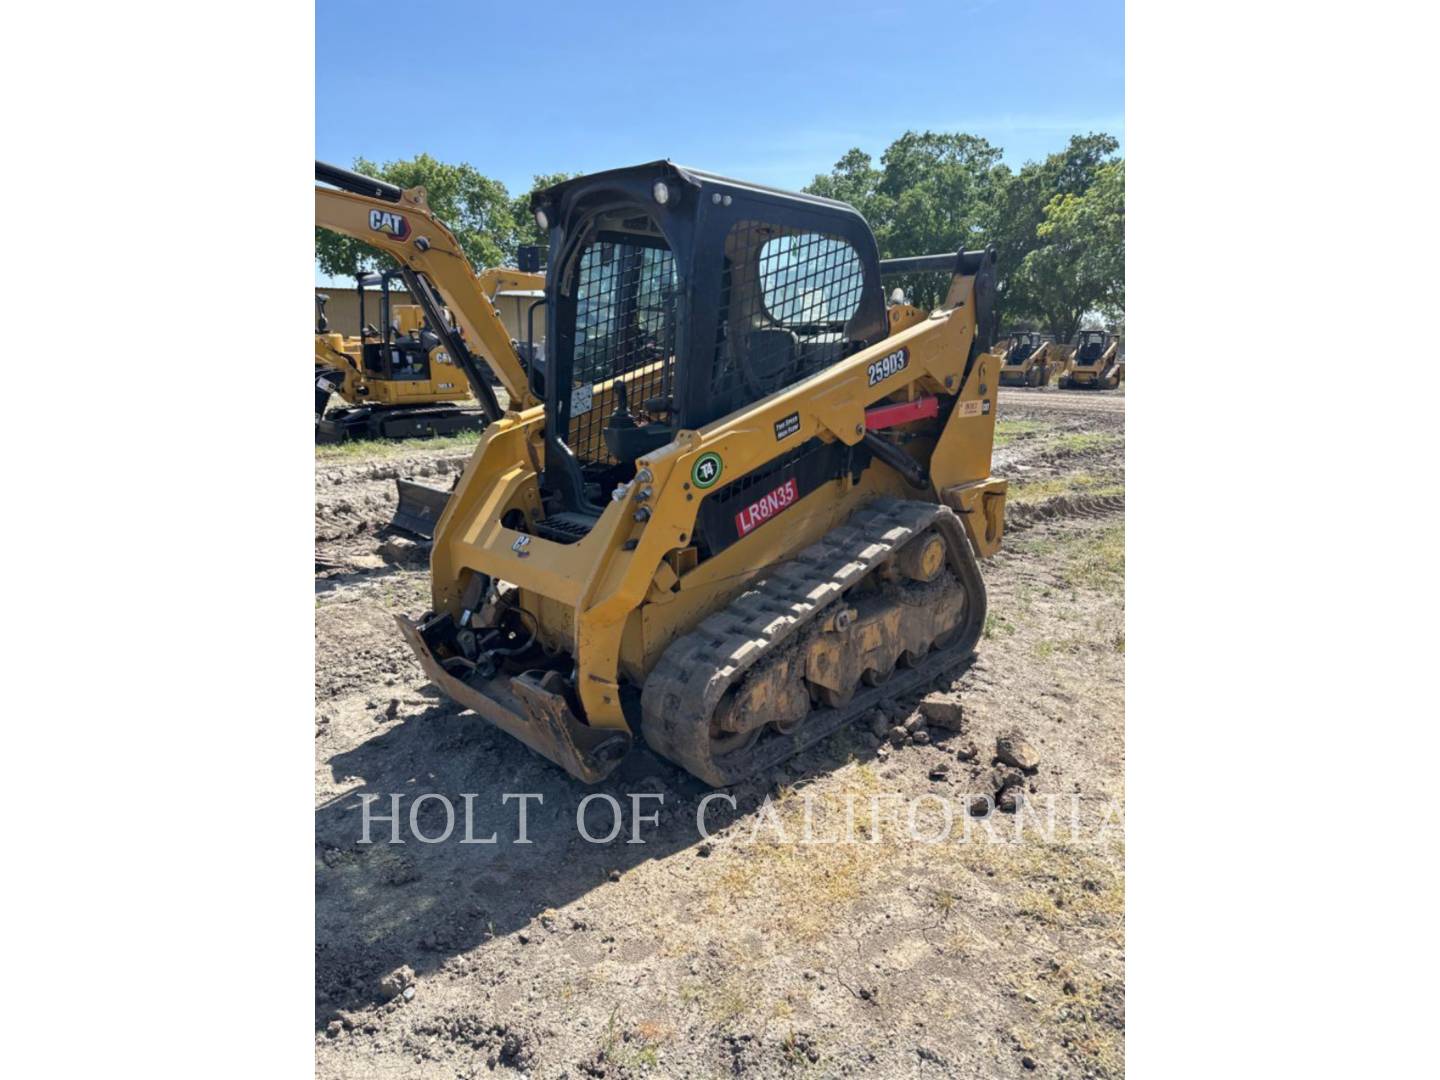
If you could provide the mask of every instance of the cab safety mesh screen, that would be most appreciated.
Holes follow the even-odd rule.
[[[710,390],[720,415],[757,400],[829,366],[853,351],[847,325],[859,309],[864,287],[864,267],[852,246],[842,238],[748,221],[736,223],[726,241],[719,318]]]
[[[568,444],[582,463],[614,463],[604,444],[603,429],[614,406],[614,381],[624,379],[629,407],[641,423],[666,417],[649,417],[644,408],[645,400],[670,396],[675,362],[676,278],[672,252],[652,239],[602,233],[583,251],[579,264],[576,289],[577,302],[570,421]]]

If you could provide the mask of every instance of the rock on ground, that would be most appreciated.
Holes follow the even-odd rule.
[[[380,980],[380,991],[383,997],[388,1000],[400,996],[415,983],[416,976],[412,968],[407,964],[391,972]]]
[[[1002,762],[1020,769],[1032,774],[1039,766],[1040,758],[1038,753],[1018,731],[997,737],[996,757]]]
[[[960,695],[952,691],[936,691],[927,695],[920,703],[920,712],[931,726],[958,732],[962,730],[962,708]]]

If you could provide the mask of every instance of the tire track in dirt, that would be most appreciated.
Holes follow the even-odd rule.
[[[1076,518],[1097,519],[1125,513],[1125,497],[1121,495],[1093,496],[1079,495],[1075,496],[1061,495],[1034,503],[1010,504],[1006,506],[1006,532],[1019,532],[1041,523]]]
[[[999,413],[1003,417],[1018,407],[1050,412],[1070,412],[1123,414],[1125,410],[1125,394],[1114,391],[1065,391],[1048,389],[1002,388],[998,392]]]

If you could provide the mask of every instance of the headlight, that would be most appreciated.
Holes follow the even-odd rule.
[[[535,211],[535,221],[540,230],[544,231],[548,231],[549,225],[547,216],[543,208]]]
[[[664,206],[668,204],[671,197],[671,193],[667,183],[662,180],[656,180],[652,188],[652,193],[655,200],[659,205]]]

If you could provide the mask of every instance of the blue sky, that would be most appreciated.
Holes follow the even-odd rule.
[[[805,185],[854,145],[878,155],[906,129],[962,130],[987,137],[1014,166],[1056,150],[1072,133],[1105,130],[1123,139],[1123,4],[1117,0],[959,0],[898,3],[801,0],[621,3],[417,1],[407,5],[359,0],[317,0],[317,158],[347,165],[358,155],[382,162],[426,151],[444,160],[469,162],[517,193],[528,190],[532,174],[565,170],[585,172],[661,158],[790,189]]]

